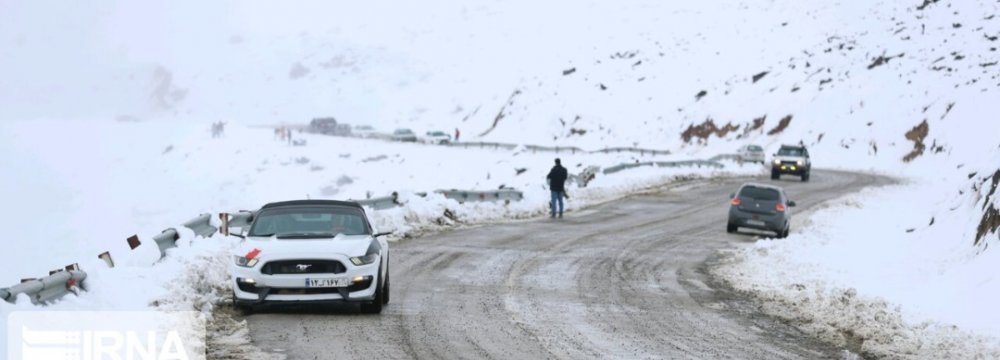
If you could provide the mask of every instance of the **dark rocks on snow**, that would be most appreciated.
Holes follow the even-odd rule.
[[[566,76],[571,74],[575,72],[576,72],[575,66],[574,68],[567,69],[562,71],[562,75]]]
[[[696,94],[696,101],[700,100],[701,99],[708,94],[706,90],[702,90]]]
[[[764,77],[769,73],[768,71],[764,71],[752,76],[752,83],[755,83]]]

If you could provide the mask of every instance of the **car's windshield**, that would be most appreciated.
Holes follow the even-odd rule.
[[[395,134],[401,135],[410,134],[412,133],[412,131],[407,129],[400,129],[395,131]]]
[[[778,191],[774,189],[764,188],[752,186],[743,187],[738,196],[742,198],[747,198],[764,201],[777,201],[780,199],[780,195]]]
[[[281,208],[264,210],[256,217],[248,235],[262,237],[276,236],[280,238],[329,238],[341,233],[345,235],[369,235],[371,231],[361,210],[347,207],[298,207],[296,208]]]
[[[443,136],[447,135],[442,132],[438,131],[436,132],[430,132],[429,135],[432,136]]]
[[[759,152],[763,151],[762,147],[755,145],[751,145],[747,147],[748,150],[752,152]]]
[[[803,156],[803,149],[801,148],[783,147],[779,149],[778,154],[780,156]]]

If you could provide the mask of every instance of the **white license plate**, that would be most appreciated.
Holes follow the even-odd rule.
[[[321,278],[319,279],[306,279],[305,283],[305,287],[310,288],[323,288],[342,287],[346,287],[350,285],[351,281],[349,278]]]
[[[758,220],[747,220],[747,222],[745,222],[749,225],[756,226],[763,226],[766,224],[762,221]]]

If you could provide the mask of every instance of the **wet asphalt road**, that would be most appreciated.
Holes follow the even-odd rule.
[[[295,359],[364,358],[410,358],[577,359],[581,358],[754,359],[795,359],[842,358],[842,350],[816,342],[788,326],[756,312],[753,305],[711,279],[704,270],[718,255],[718,250],[750,243],[764,233],[726,234],[725,225],[729,196],[743,181],[773,182],[767,179],[729,179],[692,182],[574,212],[561,219],[548,219],[468,228],[391,244],[391,302],[381,315],[359,315],[353,306],[270,309],[247,317],[253,342],[260,348]],[[778,182],[799,205],[792,210],[798,214],[831,199],[871,186],[887,183],[887,179],[870,175],[816,170],[808,184],[790,176]]]

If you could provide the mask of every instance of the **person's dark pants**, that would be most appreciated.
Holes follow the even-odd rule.
[[[564,197],[564,192],[560,191],[551,191],[551,199],[550,208],[551,212],[550,213],[554,218],[557,214],[561,217],[563,213],[564,207],[563,199]],[[558,213],[557,210],[557,204],[558,206]]]

